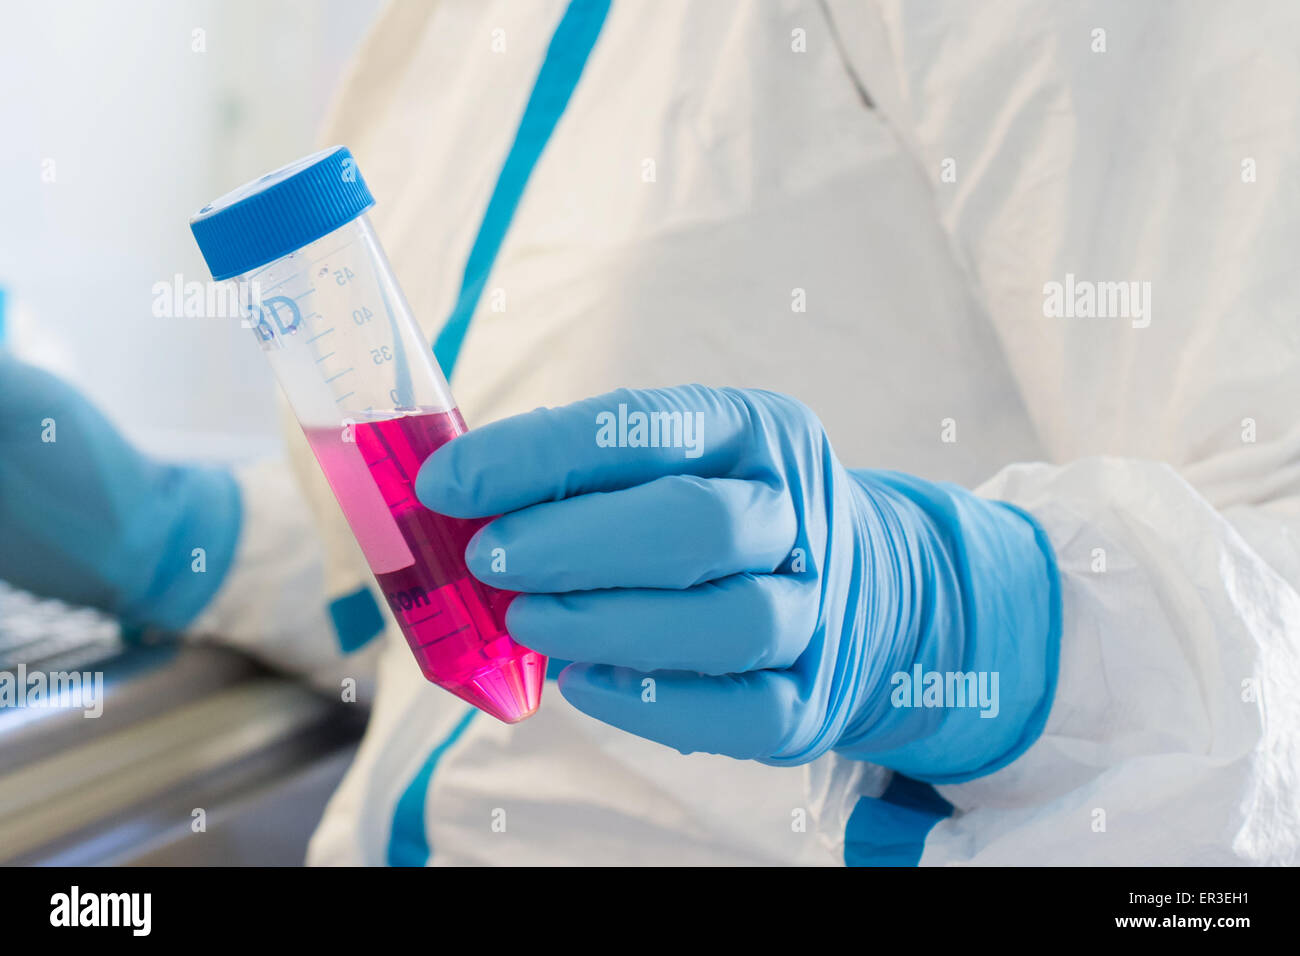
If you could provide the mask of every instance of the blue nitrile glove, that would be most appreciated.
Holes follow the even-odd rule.
[[[21,362],[0,349],[0,578],[40,595],[100,608],[119,616],[128,632],[145,628],[180,630],[198,615],[219,586],[233,557],[240,521],[239,491],[232,475],[223,470],[163,464],[152,461],[134,449],[78,391],[51,374]],[[196,548],[203,548],[202,561],[196,561]]]
[[[846,472],[817,419],[801,403],[775,393],[693,386],[649,391],[622,390],[557,409],[541,409],[474,429],[431,455],[418,476],[417,494],[433,510],[461,517],[504,515],[480,530],[465,552],[471,571],[487,584],[525,592],[510,607],[506,625],[519,642],[572,663],[560,676],[560,690],[575,707],[607,723],[685,752],[708,751],[780,765],[807,762],[832,749],[931,781],[956,781],[988,772],[1016,758],[1041,732],[1053,694],[1059,633],[1058,582],[1051,548],[1036,523],[1011,506],[975,497],[962,489],[888,472]],[[928,672],[973,674],[987,696],[960,707],[954,694],[935,694]],[[640,447],[654,425],[660,447]]]

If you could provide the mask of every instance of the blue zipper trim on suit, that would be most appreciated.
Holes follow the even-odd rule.
[[[551,39],[547,52],[470,252],[456,305],[434,342],[433,351],[447,379],[451,379],[463,343],[486,282],[529,179],[577,85],[609,11],[611,0],[571,0]],[[396,805],[386,859],[391,866],[424,866],[433,855],[425,825],[425,806],[434,771],[441,758],[467,729],[477,711],[471,709],[427,758],[403,792]]]
[[[460,738],[478,713],[477,709],[470,708],[443,741],[434,748],[404,790],[396,805],[387,849],[386,860],[389,866],[417,867],[426,865],[433,854],[425,825],[425,802],[434,771],[442,757]]]
[[[447,379],[451,379],[459,354],[488,277],[532,173],[576,87],[608,13],[611,0],[572,0],[554,33],[513,142],[504,162],[467,261],[458,300],[433,345],[434,353]]]

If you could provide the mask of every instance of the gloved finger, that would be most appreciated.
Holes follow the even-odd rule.
[[[619,491],[586,495],[538,505],[501,516],[480,530],[467,546],[465,557],[470,571],[483,582],[502,589],[529,592],[562,592],[606,588],[682,588],[743,572],[770,573],[789,556],[795,542],[796,521],[790,497],[764,484],[740,480],[671,476]]]
[[[456,517],[486,517],[587,493],[626,488],[671,474],[726,475],[752,443],[752,412],[736,391],[687,386],[653,390],[622,389],[558,408],[542,408],[475,428],[438,449],[423,465],[416,480],[417,495],[428,509]]]
[[[758,575],[740,574],[681,591],[646,589],[615,589],[559,594],[520,595],[510,606],[506,621],[511,636],[526,646],[557,659],[622,666],[641,671],[680,670],[717,675],[791,666],[803,651],[815,627],[818,609],[817,582],[779,574]]]
[[[795,727],[800,688],[790,671],[763,670],[728,676],[704,676],[678,671],[643,672],[597,664],[574,663],[559,674],[559,690],[571,704],[588,715],[630,733],[674,748],[683,753],[702,752],[723,754],[739,759],[766,759],[781,752]]]

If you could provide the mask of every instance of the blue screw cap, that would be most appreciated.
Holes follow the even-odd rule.
[[[375,203],[348,148],[336,146],[296,161],[247,184],[204,206],[190,219],[190,227],[215,281],[241,275],[293,252],[352,221]]]

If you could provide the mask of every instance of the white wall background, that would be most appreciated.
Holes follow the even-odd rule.
[[[273,381],[250,333],[229,320],[153,317],[153,285],[180,272],[188,280],[209,278],[188,228],[188,216],[213,197],[317,148],[316,132],[353,51],[380,7],[380,0],[129,0],[112,4],[88,0],[0,0],[0,281],[7,294],[6,345],[78,383],[136,442],[159,454],[230,459],[271,452],[278,443]],[[194,51],[198,29],[205,51]]]

